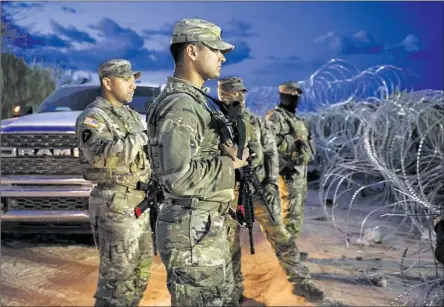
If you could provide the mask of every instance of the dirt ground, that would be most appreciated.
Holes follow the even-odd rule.
[[[325,216],[319,203],[316,190],[310,190],[305,215],[303,230],[298,243],[300,250],[310,253],[306,262],[312,271],[314,281],[329,294],[330,299],[340,301],[351,306],[387,306],[410,285],[428,278],[434,273],[432,255],[426,243],[420,243],[416,236],[411,235],[404,229],[396,229],[397,223],[373,219],[366,228],[378,226],[382,237],[382,243],[365,246],[356,243],[359,239],[360,223],[367,212],[375,208],[370,205],[361,204],[357,210],[353,210],[350,216],[348,229],[350,246],[347,247],[344,233],[337,230]],[[98,254],[89,236],[57,236],[40,235],[15,238],[2,237],[1,260],[1,306],[92,306],[97,279],[98,261]],[[292,294],[290,285],[269,244],[265,239],[259,227],[255,228],[256,255],[250,255],[249,251],[247,230],[242,232],[242,239],[244,248],[242,262],[246,285],[245,295],[249,298],[242,306],[314,306],[303,299]],[[170,297],[165,284],[166,278],[164,267],[158,256],[154,260],[151,281],[140,306],[169,306]],[[404,266],[408,267],[414,262],[423,269],[410,269],[401,279],[400,262],[406,246],[412,255],[404,261]],[[335,209],[335,216],[341,228],[346,229],[343,220],[347,213],[346,206]],[[383,283],[375,281],[378,276],[382,276]]]

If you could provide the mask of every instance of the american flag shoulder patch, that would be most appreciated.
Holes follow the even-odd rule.
[[[97,128],[99,126],[99,122],[93,118],[89,117],[85,117],[84,122],[83,120],[83,124],[92,128]]]

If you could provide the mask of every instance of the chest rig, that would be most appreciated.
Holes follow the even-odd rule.
[[[151,168],[145,153],[140,149],[134,160],[128,165],[113,165],[109,167],[99,168],[90,166],[81,155],[80,159],[83,169],[83,175],[85,179],[98,184],[116,184],[132,188],[136,188],[138,181],[147,182],[151,174]],[[115,111],[109,103],[99,98],[89,108],[89,113],[98,115],[103,119],[108,130],[113,135],[113,139],[116,141],[125,137],[132,132],[142,132],[144,128],[139,116],[137,113],[124,106],[120,112]]]
[[[282,134],[291,134],[295,141],[295,151],[298,155],[302,155],[307,156],[303,159],[310,161],[316,154],[316,146],[314,141],[303,119],[299,117],[295,116],[291,116],[288,112],[281,108],[277,108],[276,111],[280,113],[284,119],[287,124],[288,128],[283,131],[282,130]]]
[[[275,112],[279,112],[285,120],[286,124],[288,125],[288,129],[283,130],[283,134],[290,134],[296,139],[301,139],[305,141],[308,139],[308,131],[302,119],[295,115],[292,117],[289,116],[288,111],[286,111],[281,108],[277,108]]]
[[[219,111],[208,106],[208,101],[202,92],[190,85],[180,82],[169,82],[157,98],[154,103],[150,105],[147,115],[148,139],[148,148],[150,161],[153,168],[153,175],[158,179],[159,174],[161,174],[161,165],[160,154],[163,149],[162,138],[158,131],[157,122],[166,116],[169,111],[164,109],[164,102],[167,97],[178,94],[186,94],[192,97],[195,102],[200,105],[210,113],[210,122],[202,137],[200,147],[193,159],[210,159],[220,155],[219,146],[221,142],[221,126],[220,122],[225,120],[223,114]]]

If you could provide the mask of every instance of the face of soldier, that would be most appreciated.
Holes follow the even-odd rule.
[[[286,109],[292,112],[295,112],[297,107],[298,106],[300,97],[299,93],[290,94],[286,93],[280,92],[280,105],[284,106]]]
[[[127,104],[132,101],[136,87],[135,80],[134,76],[128,77],[122,77],[114,76],[109,78],[104,78],[103,82],[105,87],[116,101],[123,104]]]
[[[196,48],[196,52],[194,58],[194,66],[197,72],[199,73],[203,80],[215,79],[219,77],[221,71],[222,63],[226,61],[224,56],[220,50],[213,49],[208,47],[204,45],[200,45],[200,46]]]
[[[240,102],[243,112],[245,109],[245,103],[246,91],[240,90],[242,91],[230,92],[230,93],[222,91],[219,87],[218,90],[218,92],[219,100],[224,101],[224,102],[229,104],[235,101],[236,101]]]

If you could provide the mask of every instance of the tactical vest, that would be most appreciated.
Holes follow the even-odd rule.
[[[308,131],[302,119],[295,115],[295,116],[296,117],[292,118],[286,113],[286,111],[280,108],[276,108],[276,112],[279,112],[285,120],[291,130],[284,132],[291,134],[295,137],[295,139],[299,138],[305,140],[309,139],[308,138]]]
[[[221,142],[218,121],[223,120],[224,116],[220,111],[210,108],[207,99],[198,90],[189,85],[179,82],[169,82],[153,103],[149,106],[147,117],[148,143],[149,156],[151,164],[153,168],[153,175],[160,184],[163,181],[159,178],[162,171],[160,157],[163,147],[162,141],[158,139],[157,124],[156,124],[161,118],[161,112],[157,112],[163,107],[162,102],[169,96],[177,94],[184,93],[192,97],[197,103],[201,105],[210,113],[211,119],[209,127],[205,132],[203,138],[198,154],[192,158],[196,160],[205,159],[211,159],[220,156],[219,146]]]
[[[307,128],[303,119],[302,119],[295,115],[294,118],[289,116],[287,112],[281,108],[277,107],[275,111],[280,113],[285,120],[290,130],[280,131],[284,134],[291,134],[295,140],[299,139],[303,141],[308,145],[310,145],[313,151],[313,155],[307,147],[304,152],[297,152],[297,154],[304,154],[309,156],[305,160],[310,160],[316,152],[316,148],[314,143],[312,139],[309,140],[309,132]],[[290,152],[286,153],[290,156],[293,154]]]
[[[83,175],[84,179],[97,184],[117,184],[131,188],[136,188],[137,181],[148,182],[151,174],[151,168],[145,153],[140,149],[133,162],[128,165],[122,165],[112,168],[99,168],[93,167],[88,163],[83,155],[82,151],[80,151],[80,159],[83,171]],[[129,129],[137,131],[144,131],[143,127],[129,127],[125,119],[122,119],[120,115],[114,112],[112,108],[108,108],[104,109],[100,104],[100,102],[95,102],[85,110],[85,111],[91,114],[98,114],[105,122],[112,132],[115,140],[121,139],[122,135],[120,135],[115,131],[120,130],[122,134],[127,135],[129,131]],[[139,123],[142,125],[138,113],[131,110],[127,110],[128,115],[134,118],[134,123]]]

